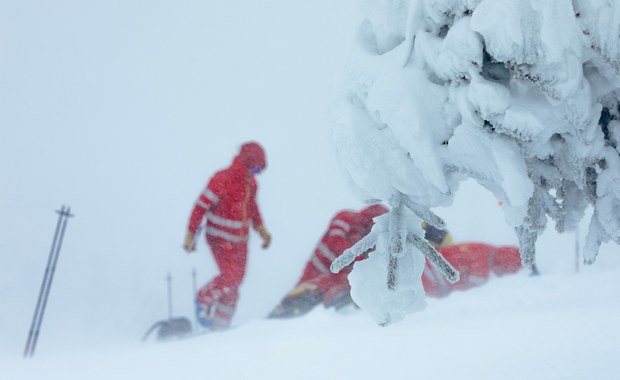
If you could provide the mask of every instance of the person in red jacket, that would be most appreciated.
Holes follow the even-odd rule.
[[[239,289],[246,271],[247,255],[247,244],[250,224],[263,240],[262,248],[268,248],[272,237],[264,226],[256,201],[257,185],[254,177],[266,168],[266,157],[263,149],[256,141],[243,144],[229,167],[216,173],[209,181],[206,187],[193,206],[183,246],[188,253],[196,249],[195,238],[202,222],[206,218],[205,236],[220,273],[198,291],[196,302],[198,320],[203,327],[215,330],[229,328],[239,297]]]
[[[350,286],[347,278],[354,265],[350,265],[337,274],[331,274],[328,269],[332,261],[369,232],[372,225],[372,217],[380,215],[387,211],[382,205],[375,205],[365,211],[371,223],[366,222],[354,212],[344,211],[337,214],[332,220],[329,227],[304,270],[302,277],[294,288],[269,315],[270,318],[290,318],[304,315],[323,302],[325,307],[333,306],[337,309],[354,303],[350,296]],[[423,286],[427,295],[433,297],[444,297],[456,290],[463,290],[479,286],[485,282],[493,275],[499,276],[516,272],[521,269],[520,255],[517,247],[507,246],[496,246],[480,243],[453,243],[451,234],[446,230],[436,228],[423,222],[422,227],[425,232],[425,239],[439,251],[460,273],[460,281],[451,285],[436,268],[427,259],[422,277]],[[339,227],[344,220],[347,226],[355,226],[345,232]],[[329,239],[338,236],[335,244]],[[361,255],[358,260],[366,259],[367,255]]]
[[[352,303],[350,296],[350,288],[347,277],[352,268],[352,264],[337,274],[331,273],[329,268],[333,260],[358,241],[369,233],[374,223],[373,219],[389,210],[381,204],[375,204],[364,208],[359,212],[348,210],[339,211],[332,219],[327,229],[306,265],[302,275],[292,291],[288,293],[282,301],[268,317],[273,318],[286,318],[305,314],[321,303],[326,307],[332,307],[339,308]],[[364,255],[358,259],[364,259]]]

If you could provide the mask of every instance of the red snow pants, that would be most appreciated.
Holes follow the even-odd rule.
[[[209,311],[208,313],[212,321],[214,328],[225,328],[229,326],[235,312],[239,296],[239,288],[243,280],[245,274],[247,261],[247,242],[234,243],[224,239],[207,235],[207,241],[217,265],[220,273],[198,291],[197,298],[199,303],[205,306]]]

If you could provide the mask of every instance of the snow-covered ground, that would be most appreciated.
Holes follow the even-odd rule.
[[[431,299],[426,311],[414,314],[402,322],[387,328],[379,327],[360,310],[342,314],[318,308],[304,318],[289,320],[253,320],[229,331],[166,343],[141,344],[137,342],[79,352],[59,354],[48,351],[31,360],[16,360],[2,363],[3,377],[9,379],[158,379],[202,377],[220,379],[413,379],[614,379],[620,369],[617,358],[620,332],[618,292],[620,272],[616,266],[612,269],[589,269],[578,274],[550,274],[532,278],[523,273],[493,280],[486,286],[465,292],[458,292],[442,300]]]
[[[401,379],[613,379],[619,371],[620,249],[615,245],[603,245],[597,264],[574,273],[574,235],[556,235],[550,228],[537,242],[542,277],[531,278],[525,273],[493,280],[483,287],[438,300],[429,299],[427,309],[387,328],[379,328],[363,311],[341,314],[320,309],[298,320],[274,321],[262,319],[292,286],[331,216],[340,209],[360,207],[345,185],[328,138],[328,113],[333,83],[344,64],[358,24],[354,1],[231,1],[209,6],[203,2],[69,1],[52,2],[0,2],[0,347],[0,378],[5,379],[164,379],[188,376],[224,379]],[[259,202],[275,241],[269,251],[262,251],[255,237],[251,242],[251,256],[234,329],[178,342],[141,344],[140,339],[151,323],[167,317],[166,273],[173,274],[174,315],[192,316],[191,271],[196,268],[201,283],[216,271],[204,243],[197,254],[187,256],[180,248],[191,205],[210,174],[228,163],[241,141],[258,139],[266,148],[270,167],[259,178]],[[456,241],[483,241],[496,244],[516,244],[516,237],[505,221],[495,199],[471,181],[462,185],[451,207],[434,210],[445,219]],[[34,359],[21,359],[56,222],[55,210],[63,204],[70,205],[77,217],[70,219]]]

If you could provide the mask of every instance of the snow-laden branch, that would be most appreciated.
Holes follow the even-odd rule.
[[[375,247],[377,239],[377,233],[371,231],[371,232],[351,247],[345,250],[342,255],[338,257],[334,260],[330,266],[330,271],[333,273],[338,273],[344,268],[352,263],[355,259],[374,247]]]
[[[460,276],[458,271],[431,245],[425,240],[413,234],[409,234],[407,237],[407,242],[422,252],[427,259],[439,270],[450,283],[455,283],[459,281]]]
[[[397,192],[391,198],[392,209],[388,213],[376,218],[371,232],[333,261],[329,269],[336,274],[364,254],[369,253],[367,258],[356,262],[349,277],[352,288],[352,297],[359,306],[367,310],[380,325],[384,326],[402,319],[406,313],[422,309],[425,303],[421,277],[427,259],[432,265],[436,266],[449,282],[454,283],[459,280],[459,272],[431,245],[423,238],[422,220],[405,205],[406,195]],[[424,213],[436,221],[441,220],[428,209]],[[416,211],[423,209],[409,202]],[[372,284],[373,291],[369,291],[368,283]],[[366,290],[360,292],[360,287]]]
[[[404,198],[404,205],[416,215],[421,219],[425,221],[429,224],[438,229],[445,229],[445,222],[440,217],[435,214],[431,212],[429,208],[414,204],[410,199]]]
[[[398,193],[393,195],[390,204],[392,208],[389,214],[389,224],[388,228],[389,230],[391,253],[392,259],[390,262],[393,268],[396,264],[396,260],[393,259],[402,256],[405,250],[406,239],[407,235],[405,217],[403,213],[403,194]]]

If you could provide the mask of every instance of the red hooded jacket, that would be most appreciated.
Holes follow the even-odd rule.
[[[257,171],[263,170],[266,166],[266,157],[260,145],[252,142],[243,145],[239,153],[233,160],[232,164],[227,168],[216,173],[209,181],[206,187],[197,200],[192,211],[188,228],[190,232],[194,234],[198,231],[201,222],[206,213],[207,222],[205,231],[207,235],[218,237],[236,243],[247,241],[250,222],[256,230],[263,222],[256,202],[257,184],[253,174]]]

